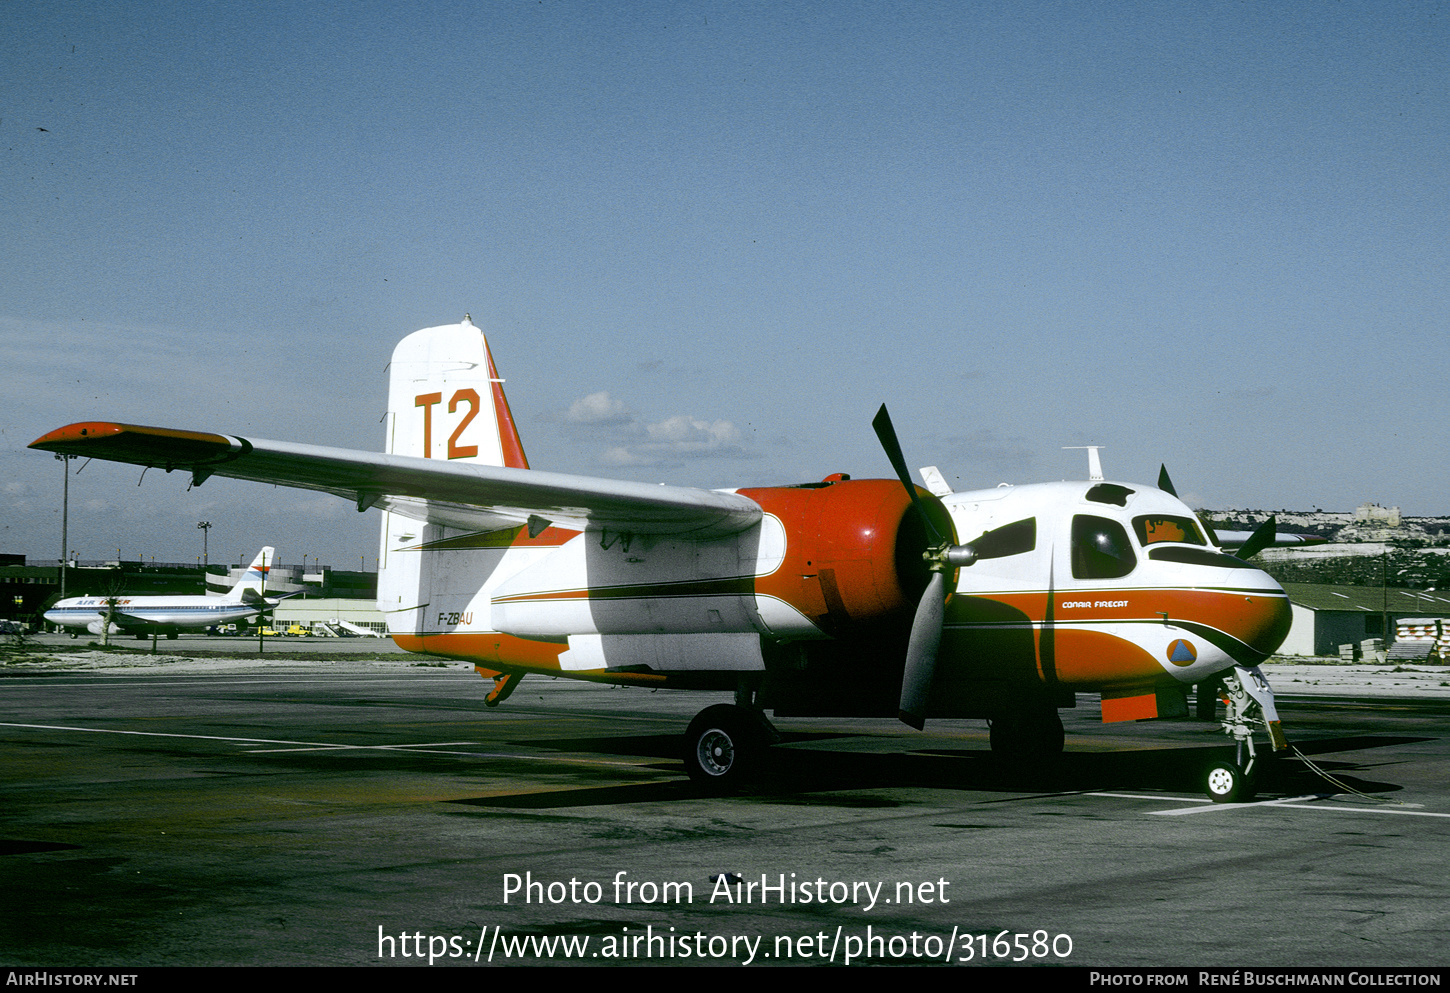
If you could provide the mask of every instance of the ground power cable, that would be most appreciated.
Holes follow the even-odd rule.
[[[1312,761],[1296,746],[1290,745],[1291,750],[1304,764],[1323,779],[1336,787],[1342,792],[1349,793],[1375,803],[1401,805],[1408,805],[1403,801],[1370,795],[1353,788],[1332,776]]]

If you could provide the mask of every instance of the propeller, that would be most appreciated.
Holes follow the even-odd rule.
[[[1248,539],[1232,553],[1242,560],[1248,560],[1265,548],[1274,545],[1276,541],[1276,515],[1271,516],[1253,532]],[[1160,472],[1158,480],[1158,488],[1174,496],[1178,496],[1165,465],[1160,465]],[[1214,543],[1219,544],[1220,540],[1212,525],[1205,519],[1200,520]]]
[[[1241,559],[1246,560],[1252,557],[1265,548],[1274,544],[1276,535],[1276,516],[1271,514],[1267,520],[1257,528],[1246,542],[1236,550],[1235,555]]]
[[[935,526],[909,477],[904,457],[887,409],[884,403],[873,420],[872,425],[895,471],[925,526],[931,545],[923,555],[932,574],[916,610],[907,649],[898,717],[904,723],[918,730],[922,730],[945,621],[945,603],[949,591],[947,573],[976,561],[977,553],[971,545],[956,545]]]

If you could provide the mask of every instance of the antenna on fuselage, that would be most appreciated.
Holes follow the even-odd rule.
[[[1089,445],[1087,446],[1063,446],[1063,450],[1086,449],[1088,453],[1089,469],[1089,475],[1090,481],[1100,481],[1104,480],[1099,453],[1100,449],[1105,446]]]

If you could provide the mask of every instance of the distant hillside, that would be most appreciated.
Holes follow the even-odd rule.
[[[1450,517],[1404,517],[1396,527],[1374,522],[1355,522],[1353,514],[1319,511],[1230,510],[1199,513],[1217,529],[1252,530],[1273,514],[1279,531],[1314,535],[1328,539],[1329,544],[1304,548],[1268,548],[1254,560],[1280,582],[1370,586],[1386,585],[1413,589],[1450,589]]]

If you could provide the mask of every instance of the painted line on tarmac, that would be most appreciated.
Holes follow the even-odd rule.
[[[1423,805],[1397,802],[1395,806],[1373,807],[1350,807],[1327,804],[1334,796],[1315,794],[1246,803],[1216,803],[1205,798],[1170,797],[1146,795],[1098,792],[1085,795],[1109,798],[1150,800],[1161,801],[1167,799],[1196,806],[1147,812],[1159,816],[1178,816],[1212,812],[1231,812],[1266,807],[1313,810],[1322,812],[1367,813],[1450,818],[1450,814],[1411,809]]]
[[[1241,803],[1215,803],[1209,800],[1195,801],[1206,805],[1187,808],[1178,808],[1170,810],[1154,811],[1148,812],[1154,815],[1174,816],[1230,810],[1250,809],[1258,807],[1271,806],[1285,806],[1297,801],[1315,800],[1315,795],[1304,795],[1289,798]]]
[[[258,749],[250,748],[246,750],[248,754],[262,754],[359,749],[374,749],[404,751],[422,751],[440,754],[475,754],[471,752],[439,752],[435,750],[448,746],[478,745],[473,741],[455,741],[451,742],[419,743],[391,745],[362,745],[340,744],[313,745],[299,743],[295,747]]]
[[[369,750],[420,751],[435,754],[477,755],[477,752],[440,752],[435,750],[445,746],[472,745],[478,742],[466,741],[391,745],[383,744],[362,745],[342,743],[321,743],[286,740],[191,734],[43,725],[0,722],[0,727],[67,731],[124,735],[218,741],[239,745],[264,744],[291,746],[283,748],[247,749],[247,754],[258,754],[288,752]],[[499,753],[491,757],[525,757],[506,753]]]
[[[273,749],[247,749],[247,754],[372,750],[418,752],[426,754],[536,761],[561,764],[634,768],[639,763],[601,759],[582,759],[556,755],[545,756],[516,752],[440,751],[443,746],[477,744],[473,742],[448,742],[392,745],[382,744],[361,745],[342,743],[323,743],[241,737],[140,731],[0,722],[0,727],[186,739],[225,742],[238,745],[258,744],[292,746]]]
[[[1296,803],[1289,800],[1270,801],[1266,804],[1252,804],[1247,806],[1276,805],[1288,808],[1340,813],[1367,813],[1409,816],[1420,816],[1436,818],[1450,818],[1450,813],[1405,809],[1398,807],[1352,807],[1332,806],[1322,803],[1314,804]],[[1236,805],[1219,804],[1220,807]],[[1174,813],[1170,811],[1156,813]],[[1296,800],[1305,798],[1291,798]],[[1416,806],[1407,804],[1403,806]]]
[[[191,734],[134,731],[130,730],[43,725],[6,722],[0,722],[0,727],[4,726],[29,729],[53,730],[95,733],[221,741],[236,743],[274,744],[285,745],[303,745],[321,747],[369,747],[367,746],[334,746],[330,744],[292,741],[286,740]]]

